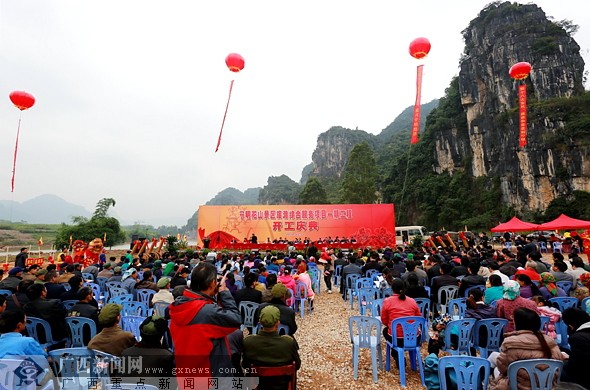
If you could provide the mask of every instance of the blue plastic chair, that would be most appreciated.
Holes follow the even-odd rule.
[[[154,316],[165,317],[166,315],[166,308],[168,308],[170,304],[166,302],[160,301],[158,301],[153,304],[153,314]]]
[[[529,359],[525,360],[515,361],[508,366],[508,377],[511,390],[518,390],[518,371],[524,369],[529,377],[530,379],[530,385],[532,390],[549,390],[553,389],[561,374],[563,367],[563,362],[559,360],[549,359]]]
[[[290,335],[289,331],[290,331],[289,327],[288,325],[280,324],[280,322],[277,331],[279,335]],[[256,331],[255,334],[259,334],[262,329],[262,326],[259,322],[256,327]]]
[[[138,316],[147,317],[148,313],[148,307],[143,302],[131,301],[129,302],[123,302],[122,305],[123,307],[121,313],[122,316]]]
[[[360,348],[368,348],[371,352],[371,356],[373,379],[374,383],[378,383],[378,369],[382,369],[382,349],[381,345],[382,331],[382,324],[378,319],[366,316],[353,316],[349,318],[349,330],[352,346],[353,368],[353,374],[355,381],[358,377],[358,369],[360,357]]]
[[[542,241],[539,241],[538,244],[539,248],[539,252],[542,253],[548,253],[548,249],[546,243]]]
[[[447,310],[449,315],[454,319],[461,319],[465,317],[466,309],[467,309],[466,304],[466,298],[455,298],[448,301],[448,308]]]
[[[504,333],[508,324],[508,320],[500,318],[491,318],[487,319],[482,319],[477,321],[473,329],[473,345],[480,353],[480,357],[487,358],[490,352],[495,351],[499,352],[503,336]],[[485,346],[480,346],[481,342],[480,337],[481,328],[485,328],[487,335],[487,341]]]
[[[474,289],[480,289],[484,294],[485,292],[486,286],[484,285],[476,285],[474,286],[468,287],[464,292],[464,297],[467,298],[469,297],[470,292]]]
[[[552,243],[553,253],[562,253],[562,244],[563,243],[556,241]]]
[[[364,313],[370,315],[373,317],[380,317],[381,310],[383,305],[383,299],[379,298],[369,302],[367,302],[366,309],[366,313]]]
[[[431,303],[430,299],[426,298],[416,298],[414,299],[418,306],[421,312],[423,317],[426,319],[425,328],[424,328],[422,333],[423,341],[427,341],[428,340],[428,336],[430,313],[430,309]]]
[[[80,301],[74,300],[64,300],[66,301],[62,301],[62,305],[66,308],[67,311],[70,311],[73,306]]]
[[[98,284],[90,282],[84,282],[83,285],[91,288],[93,292],[94,299],[97,301],[101,300],[102,296],[102,292],[100,287]]]
[[[564,291],[568,296],[572,289],[573,283],[568,281],[560,281],[556,282],[557,287],[558,287],[564,290]]]
[[[247,328],[250,334],[256,334],[256,325],[254,322],[256,312],[260,305],[259,303],[248,301],[241,301],[239,305],[239,310],[242,321],[241,330]]]
[[[133,295],[131,294],[124,294],[110,298],[109,303],[123,304],[125,302],[129,302],[133,301]]]
[[[115,287],[111,287],[108,291],[109,291],[108,298],[108,302],[114,298],[120,296],[129,294],[129,293],[126,289],[122,288]]]
[[[449,285],[447,286],[443,286],[439,288],[437,295],[438,301],[437,306],[438,304],[438,312],[441,314],[446,314],[447,310],[448,302],[452,299],[458,298],[459,286]]]
[[[83,271],[82,276],[82,277],[85,281],[89,281],[94,282],[95,280],[94,275],[91,273],[84,273]]]
[[[310,276],[312,287],[314,293],[319,294],[321,289],[321,274],[316,265],[315,267],[311,267],[308,271],[308,273]]]
[[[352,311],[354,303],[354,298],[356,297],[359,304],[360,306],[360,301],[358,301],[359,291],[360,289],[365,288],[370,288],[374,287],[374,284],[371,278],[362,277],[355,280],[354,289],[352,293],[349,298],[350,303]]]
[[[145,303],[148,308],[150,307],[152,297],[157,293],[153,290],[149,289],[138,289],[134,291],[137,299],[136,298],[137,301]]]
[[[572,307],[575,308],[578,306],[579,302],[577,298],[573,297],[556,297],[549,299],[549,300],[552,304],[557,305],[559,310],[562,312],[567,309]]]
[[[308,303],[310,312],[311,312],[311,303],[308,302],[308,297],[307,293],[308,293],[307,285],[302,282],[297,282],[295,290],[295,298],[294,309],[297,313],[298,310],[302,319],[305,313],[305,306],[306,302]]]
[[[99,378],[99,372],[96,368],[94,361],[95,356],[93,351],[85,347],[77,347],[73,348],[66,348],[53,350],[48,352],[49,357],[51,357],[50,362],[60,386],[57,388],[64,389],[75,389],[90,388],[90,378]]]
[[[26,324],[25,324],[28,335],[38,341],[41,346],[45,349],[68,340],[67,338],[59,340],[54,340],[51,331],[51,327],[49,323],[45,320],[37,317],[27,316],[26,319]]]
[[[379,299],[380,295],[380,290],[376,288],[362,288],[358,290],[359,309],[360,315],[366,315],[367,309],[367,305],[374,300]]]
[[[105,292],[107,289],[106,283],[108,282],[108,278],[104,277],[97,277],[96,280],[96,282],[100,287],[103,292]]]
[[[444,333],[444,346],[442,350],[452,355],[456,355],[465,354],[470,355],[470,350],[472,338],[473,328],[477,320],[473,318],[464,318],[462,319],[450,321],[446,326]],[[451,340],[451,334],[454,334],[458,336],[458,344],[453,347]]]
[[[379,274],[380,272],[380,271],[376,269],[370,269],[366,271],[365,276],[365,277],[369,277],[371,278],[374,276],[372,275]]]
[[[64,290],[69,291],[71,290],[71,286],[68,282],[64,282],[59,284],[61,285],[66,289]]]
[[[392,336],[392,342],[386,341],[386,371],[390,371],[391,355],[391,348],[397,353],[399,365],[400,381],[402,386],[406,388],[406,380],[404,358],[404,352],[408,351],[412,370],[416,371],[417,367],[416,363],[418,363],[422,385],[425,386],[424,373],[422,360],[420,356],[421,338],[421,334],[426,325],[426,319],[421,316],[408,316],[396,318],[392,322],[390,328]],[[398,338],[403,338],[403,346],[398,346]],[[402,334],[399,334],[398,326],[401,326]]]
[[[6,289],[0,289],[0,295],[10,296],[14,293],[10,290]]]
[[[391,288],[388,288],[381,290],[380,298],[384,299],[388,297],[393,296],[393,292]]]
[[[116,281],[110,281],[112,282],[107,281],[105,284],[106,288],[110,291],[113,288],[123,288],[123,286],[122,282]]]
[[[582,299],[580,308],[586,312],[586,313],[590,314],[590,297],[587,297]]]
[[[97,333],[97,328],[94,320],[88,318],[82,317],[67,317],[66,322],[69,328],[70,338],[68,344],[70,348],[82,347],[86,347],[88,343]],[[88,329],[86,334],[87,340],[85,340],[84,328]]]
[[[333,282],[334,286],[340,286],[341,281],[342,277],[341,277],[343,265],[339,265],[337,267],[336,265],[334,272],[332,276],[333,278]]]
[[[139,328],[141,324],[146,318],[141,316],[121,316],[121,328],[125,331],[131,332],[135,337],[137,341],[141,340],[140,332]]]
[[[440,385],[440,390],[446,390],[450,388],[447,385],[447,380],[451,375],[450,370],[454,371],[458,389],[471,389],[475,390],[484,389],[488,389],[491,366],[489,361],[483,358],[466,356],[444,356],[439,359],[438,373]]]
[[[345,300],[352,295],[353,292],[355,287],[356,280],[362,277],[358,274],[348,274],[350,275],[346,275],[344,292],[344,298]]]

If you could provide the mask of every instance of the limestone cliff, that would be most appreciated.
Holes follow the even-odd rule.
[[[533,4],[523,5],[508,2],[488,4],[464,31],[465,52],[460,64],[459,83],[461,101],[466,112],[468,134],[459,134],[452,128],[435,136],[437,165],[434,170],[452,172],[464,161],[469,161],[467,168],[473,176],[500,177],[503,201],[518,210],[542,210],[556,197],[569,194],[574,190],[590,190],[590,162],[588,158],[589,149],[574,142],[566,148],[556,148],[551,136],[564,128],[563,118],[544,109],[539,103],[556,97],[567,98],[583,93],[584,62],[580,54],[580,47],[563,27],[547,18],[542,9]],[[509,67],[520,61],[528,61],[532,66],[530,77],[526,80],[529,104],[528,146],[518,149],[518,107],[517,84],[508,74]],[[555,174],[566,169],[563,175]]]

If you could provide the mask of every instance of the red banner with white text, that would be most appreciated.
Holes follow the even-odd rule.
[[[411,136],[411,144],[414,144],[418,142],[418,136],[420,128],[421,101],[421,89],[422,81],[423,65],[419,65],[417,68],[416,89],[416,96],[413,115],[413,120]]]
[[[200,245],[206,236],[209,240],[209,248],[222,248],[238,243],[251,242],[254,235],[258,244],[266,244],[278,241],[314,241],[346,243],[376,247],[395,246],[395,221],[393,204],[332,204],[330,205],[238,205],[216,206],[200,206],[198,213],[198,233]]]
[[[519,146],[523,147],[527,145],[527,88],[525,83],[518,85],[519,105]]]

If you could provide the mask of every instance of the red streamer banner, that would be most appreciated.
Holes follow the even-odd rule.
[[[519,104],[519,137],[519,146],[522,147],[527,146],[527,89],[526,84],[523,83],[518,86]]]
[[[219,148],[221,141],[222,133],[227,114],[232,92],[234,80],[231,80],[228,98],[225,111],[223,118],[221,127],[216,147],[215,152],[217,152]]]
[[[421,99],[421,90],[423,69],[423,65],[417,66],[416,91],[416,97],[413,116],[413,121],[411,137],[411,144],[414,144],[418,142],[418,136],[420,128]]]
[[[12,174],[11,183],[11,192],[14,192],[15,182],[16,165],[17,159],[18,146],[20,130],[21,120],[21,118],[19,118],[17,133],[15,147],[14,151],[13,164]]]

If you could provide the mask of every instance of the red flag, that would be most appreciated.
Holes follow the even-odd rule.
[[[518,86],[519,104],[519,109],[520,113],[519,118],[519,146],[523,147],[527,145],[527,91],[526,84],[523,83]]]
[[[411,144],[414,144],[418,142],[418,136],[420,128],[421,92],[422,77],[423,69],[423,65],[419,65],[417,68],[416,89],[416,97],[413,116],[413,122],[411,136]]]

